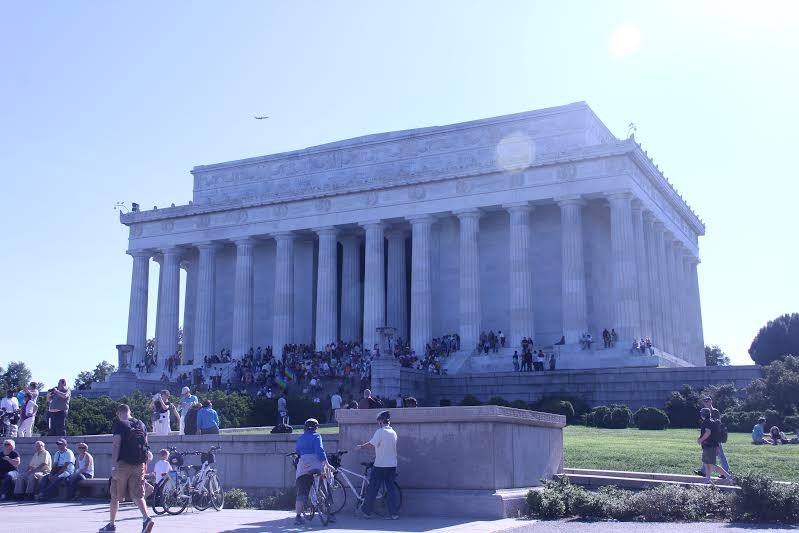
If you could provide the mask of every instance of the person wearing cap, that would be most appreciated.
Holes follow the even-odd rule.
[[[720,411],[713,406],[712,399],[709,395],[703,396],[703,405],[711,410],[711,419],[721,421],[721,416]],[[718,456],[721,466],[725,471],[730,472],[730,467],[721,442],[718,442],[717,450]],[[704,465],[694,472],[700,476],[705,476],[705,472]]]
[[[3,483],[0,486],[0,500],[4,500],[8,498],[15,483],[18,477],[18,470],[21,460],[19,455],[15,448],[15,440],[8,439],[3,442],[3,449],[0,453],[0,481]]]
[[[375,499],[380,488],[385,484],[386,490],[386,502],[388,509],[388,519],[398,519],[399,496],[395,480],[398,461],[397,456],[397,442],[398,438],[396,433],[390,424],[390,411],[381,411],[377,416],[378,428],[370,441],[356,446],[360,449],[370,445],[375,448],[375,458],[374,465],[370,472],[370,480],[365,498],[360,508],[360,513],[363,518],[371,518]]]
[[[50,473],[52,466],[52,458],[49,452],[45,448],[43,441],[36,441],[34,444],[34,453],[31,457],[26,473],[20,473],[15,484],[15,495],[20,496],[24,495],[28,498],[32,498],[37,488],[39,481],[45,476]]]
[[[88,445],[82,442],[77,445],[78,453],[76,457],[76,468],[72,475],[67,479],[68,494],[67,499],[76,499],[78,496],[78,487],[81,482],[86,479],[92,479],[94,475],[94,463],[92,455],[88,451]]]
[[[219,418],[217,413],[213,408],[211,400],[205,399],[202,404],[203,406],[197,414],[197,427],[201,434],[219,434]]]
[[[729,473],[725,470],[716,464],[718,441],[718,437],[720,430],[720,421],[712,418],[711,412],[711,408],[701,408],[700,413],[701,424],[700,431],[700,435],[696,442],[702,447],[702,457],[703,469],[707,483],[711,483],[711,478],[714,471],[718,473],[722,479],[729,478]]]
[[[192,405],[199,403],[197,396],[193,395],[188,386],[183,386],[181,393],[180,404],[179,409],[180,413],[179,430],[180,435],[185,435],[185,418],[189,411]]]
[[[39,492],[34,499],[38,500],[46,500],[49,492],[57,489],[60,484],[65,483],[75,470],[75,458],[74,454],[67,446],[67,441],[61,438],[56,443],[58,449],[53,456],[53,463],[51,473],[41,479],[40,483]]]
[[[296,440],[295,451],[298,456],[296,467],[296,476],[295,525],[302,525],[304,521],[302,514],[306,504],[313,481],[313,475],[320,472],[325,468],[330,468],[324,448],[322,438],[318,431],[319,422],[313,418],[308,418],[304,424],[304,433]]]
[[[760,417],[758,421],[754,426],[751,435],[753,444],[759,445],[764,444],[771,444],[771,441],[765,437],[766,429],[766,417]]]

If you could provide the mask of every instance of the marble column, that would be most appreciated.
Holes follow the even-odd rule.
[[[651,212],[645,211],[643,215],[644,240],[645,244],[645,253],[647,260],[647,266],[646,275],[649,281],[649,302],[651,329],[651,334],[653,345],[658,348],[663,349],[664,332],[663,327],[663,313],[659,287],[658,261],[655,243],[655,239],[653,227],[654,218]]]
[[[407,342],[408,338],[407,297],[407,278],[405,244],[407,233],[404,229],[395,228],[386,232],[388,243],[388,263],[387,308],[387,326],[396,328],[398,337]]]
[[[236,248],[236,259],[234,279],[234,292],[232,338],[232,356],[241,357],[249,351],[253,344],[253,306],[254,246],[256,242],[253,238],[242,238],[234,241]]]
[[[692,257],[691,252],[684,248],[684,252],[680,260],[681,274],[683,282],[683,299],[685,307],[685,331],[684,340],[686,348],[687,360],[693,363],[697,363],[696,338],[696,330],[694,302],[691,278],[690,262]]]
[[[669,263],[673,262],[674,269],[672,274],[674,283],[673,299],[677,312],[674,312],[676,333],[675,342],[678,347],[677,355],[682,358],[689,359],[686,336],[687,332],[687,320],[688,315],[687,311],[683,270],[683,248],[681,242],[675,238],[671,248],[672,257]]]
[[[341,339],[348,342],[361,340],[363,289],[361,279],[361,271],[360,250],[361,236],[350,234],[340,238],[343,250],[341,300]]]
[[[143,362],[145,358],[147,327],[148,301],[149,275],[149,265],[152,254],[150,251],[135,250],[126,252],[133,257],[130,300],[129,305],[129,316],[127,334],[127,344],[134,346],[130,359],[130,368],[135,370],[136,364]]]
[[[183,355],[182,359],[185,365],[190,361],[194,362],[194,340],[196,307],[197,285],[197,262],[196,258],[192,258],[183,260],[181,267],[186,273],[186,284],[184,300],[183,325]]]
[[[284,345],[294,343],[294,254],[295,236],[292,232],[275,233],[276,249],[275,276],[273,294],[273,327],[272,344],[274,357],[282,359]]]
[[[631,205],[632,195],[626,192],[608,194],[610,207],[611,245],[611,255],[613,275],[614,311],[614,326],[619,336],[621,346],[631,345],[632,341],[640,336],[641,330],[640,325],[639,296],[636,261],[636,256]]]
[[[158,355],[158,344],[159,332],[161,328],[160,325],[162,319],[160,310],[161,306],[163,287],[163,264],[164,266],[163,255],[159,252],[153,255],[153,261],[159,265],[159,270],[156,305],[157,305],[156,312],[156,318],[154,342],[154,354]]]
[[[675,343],[674,322],[673,317],[675,309],[673,298],[673,288],[670,273],[669,263],[671,240],[671,233],[666,231],[662,223],[656,222],[656,228],[658,231],[657,238],[661,295],[660,303],[664,312],[664,343],[666,351],[671,354],[675,354],[676,347]]]
[[[477,345],[479,339],[481,324],[481,300],[479,250],[479,221],[482,213],[477,209],[467,209],[454,212],[459,220],[460,235],[459,242],[459,333],[462,346],[469,350],[473,350]]]
[[[411,330],[410,335],[411,347],[419,357],[424,357],[425,347],[432,339],[432,309],[431,264],[431,250],[430,245],[432,224],[436,221],[434,217],[429,215],[416,216],[407,218],[412,226],[412,261],[411,284]]]
[[[197,292],[194,347],[196,359],[201,361],[203,357],[212,355],[216,352],[214,343],[216,275],[216,253],[220,246],[213,242],[206,242],[195,245],[199,252],[197,275]]]
[[[375,344],[380,344],[380,336],[376,333],[376,328],[386,326],[385,304],[386,300],[385,283],[385,247],[384,240],[385,224],[379,221],[373,221],[359,224],[365,229],[365,257],[363,323],[363,344],[365,348],[372,350]]]
[[[558,198],[561,214],[562,286],[562,330],[568,344],[578,343],[581,335],[587,332],[587,304],[582,221],[582,208],[584,201],[578,196]]]
[[[688,277],[690,288],[690,295],[693,305],[694,335],[694,346],[697,353],[697,365],[701,366],[705,366],[703,328],[701,308],[701,300],[698,279],[698,265],[701,261],[696,257],[692,255],[689,258],[689,272]]]
[[[316,325],[315,345],[317,350],[323,350],[325,345],[338,341],[337,328],[338,323],[337,278],[337,238],[338,230],[332,227],[314,229],[319,238],[317,272]]]
[[[530,217],[533,207],[525,202],[523,203],[502,205],[508,212],[510,217],[509,228],[510,307],[510,347],[519,347],[523,337],[535,338],[533,303],[533,281],[531,255],[531,235],[532,231]]]
[[[644,233],[643,211],[640,203],[634,202],[632,206],[632,221],[633,225],[635,258],[636,262],[636,273],[638,281],[638,286],[640,321],[640,335],[643,337],[654,337],[650,307],[650,294],[649,261],[646,251],[646,245]]]
[[[163,250],[161,287],[158,305],[158,329],[156,341],[156,351],[158,355],[158,363],[161,368],[166,368],[166,360],[177,352],[178,340],[179,314],[180,269],[181,249],[174,247]]]

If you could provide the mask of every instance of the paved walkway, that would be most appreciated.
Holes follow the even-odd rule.
[[[491,521],[474,521],[449,518],[423,517],[403,518],[397,521],[388,521],[380,519],[360,520],[350,516],[341,516],[336,524],[323,528],[317,518],[309,525],[298,527],[293,525],[293,513],[284,511],[226,510],[219,512],[208,510],[204,512],[188,512],[178,516],[156,516],[154,533],[256,533],[260,532],[281,533],[295,533],[318,530],[334,533],[392,532],[429,533],[593,533],[601,529],[602,533],[672,533],[676,530],[688,528],[685,524],[655,524],[604,522],[544,522],[510,519]],[[55,503],[41,504],[8,502],[0,504],[0,531],[19,533],[51,533],[55,531],[71,533],[94,533],[108,521],[108,505]],[[692,533],[749,533],[761,527],[749,524],[740,526],[722,523],[696,523],[689,526]],[[120,533],[139,533],[141,525],[138,510],[126,504],[120,511],[117,529]],[[796,533],[796,528],[772,526],[764,526],[770,533],[789,532]]]

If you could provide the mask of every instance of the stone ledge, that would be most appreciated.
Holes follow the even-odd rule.
[[[392,423],[400,424],[405,423],[469,422],[501,422],[543,427],[562,428],[566,425],[566,418],[560,415],[496,406],[453,406],[451,407],[430,407],[395,409],[390,408]],[[374,423],[377,414],[385,409],[343,409],[336,412],[337,420],[342,424]]]

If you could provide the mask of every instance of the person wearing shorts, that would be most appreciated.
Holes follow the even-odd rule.
[[[718,452],[718,437],[720,430],[720,421],[712,418],[712,412],[710,408],[701,408],[700,413],[701,426],[700,429],[700,437],[696,440],[702,449],[702,457],[703,469],[707,483],[711,483],[711,478],[714,471],[718,472],[722,477],[726,478],[730,477],[729,473],[716,464]]]
[[[144,499],[145,471],[145,466],[149,449],[146,436],[146,428],[141,421],[131,416],[129,406],[121,403],[117,408],[117,415],[112,426],[113,439],[112,444],[110,497],[111,495],[110,514],[110,522],[98,532],[116,532],[115,523],[120,501],[128,497],[140,510],[143,520],[141,533],[150,533],[154,526],[153,520],[149,517]]]

